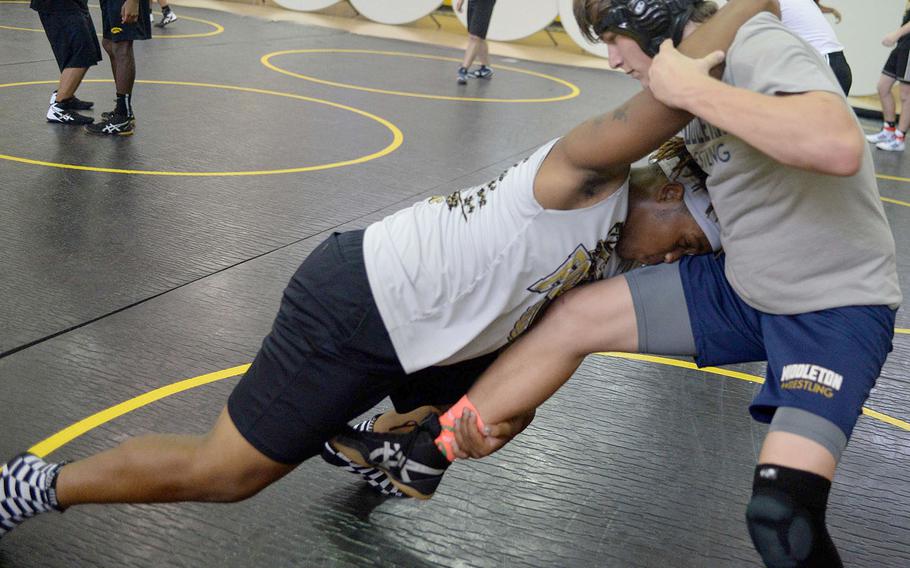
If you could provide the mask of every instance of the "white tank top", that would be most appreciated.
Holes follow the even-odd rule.
[[[843,45],[839,43],[836,34],[825,16],[813,0],[780,0],[781,22],[798,36],[802,38],[820,53],[826,55],[844,50]]]
[[[624,263],[612,252],[627,213],[628,179],[613,195],[585,209],[561,211],[543,209],[532,194],[537,170],[557,140],[553,140],[489,183],[420,202],[369,226],[364,237],[364,261],[373,295],[402,366],[408,373],[434,365],[451,364],[494,351],[524,332],[550,301],[579,283],[619,274]]]

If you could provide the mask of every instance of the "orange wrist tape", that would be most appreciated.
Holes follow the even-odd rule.
[[[448,410],[439,416],[439,422],[441,426],[441,432],[435,440],[437,446],[440,452],[451,462],[455,460],[455,456],[453,445],[455,439],[454,428],[456,419],[461,417],[465,409],[472,411],[476,419],[476,424],[478,431],[483,432],[484,428],[484,424],[476,408],[466,395],[465,395]]]

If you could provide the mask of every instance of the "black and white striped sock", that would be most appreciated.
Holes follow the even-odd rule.
[[[10,460],[0,472],[0,538],[25,520],[37,514],[53,511],[61,511],[56,495],[56,478],[64,463],[49,463],[32,454],[23,453]]]

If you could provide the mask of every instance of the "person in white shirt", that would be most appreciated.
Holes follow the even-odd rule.
[[[840,13],[813,0],[779,0],[781,13],[781,23],[806,41],[823,56],[831,68],[845,95],[848,95],[852,84],[852,72],[844,53],[844,47],[839,41],[832,27],[824,15],[826,11],[833,14],[838,22],[841,20]]]

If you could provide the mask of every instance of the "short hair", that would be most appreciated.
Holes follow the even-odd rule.
[[[573,9],[575,18],[584,37],[592,43],[598,43],[601,39],[596,32],[602,19],[613,4],[613,0],[573,0]],[[710,0],[697,0],[693,5],[693,11],[688,21],[703,23],[712,17],[718,10],[717,4]]]

